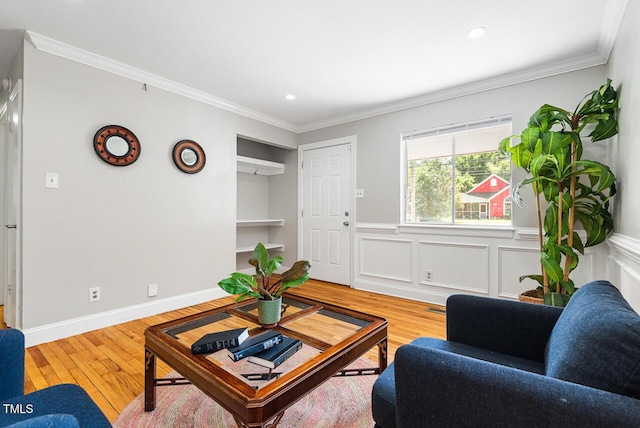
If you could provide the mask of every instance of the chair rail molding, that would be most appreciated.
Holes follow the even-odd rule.
[[[613,233],[606,241],[610,248],[615,251],[628,257],[637,263],[640,263],[640,241],[622,234]]]

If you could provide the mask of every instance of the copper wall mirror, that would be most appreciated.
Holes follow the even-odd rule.
[[[190,140],[181,140],[173,147],[173,161],[180,170],[186,173],[194,174],[200,172],[204,167],[206,162],[206,158],[203,148],[197,143]]]
[[[112,165],[119,166],[125,166],[134,163],[140,155],[141,149],[139,141],[133,132],[128,129],[118,125],[109,125],[103,127],[97,131],[94,137],[94,148],[98,156],[104,161]]]

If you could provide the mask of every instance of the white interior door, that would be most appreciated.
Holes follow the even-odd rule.
[[[21,223],[21,137],[22,125],[21,120],[22,114],[21,81],[18,81],[11,94],[8,105],[5,138],[6,147],[5,168],[5,234],[5,287],[4,294],[5,300],[4,321],[9,327],[21,328],[21,278],[20,265],[21,243],[20,239]]]
[[[303,150],[302,185],[302,257],[310,262],[311,266],[310,274],[312,278],[341,284],[350,285],[351,271],[351,226],[353,222],[351,208],[351,143],[346,143],[332,146]]]

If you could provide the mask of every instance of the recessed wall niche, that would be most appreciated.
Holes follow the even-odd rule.
[[[253,268],[247,263],[257,242],[262,242],[269,250],[272,257],[279,254],[286,260],[295,260],[295,223],[292,218],[297,209],[296,174],[295,168],[297,152],[294,150],[277,147],[268,143],[255,141],[238,135],[237,142],[237,210],[236,237],[237,269],[249,271]],[[283,255],[286,248],[294,251],[288,255]],[[289,237],[292,230],[294,234],[293,239]]]

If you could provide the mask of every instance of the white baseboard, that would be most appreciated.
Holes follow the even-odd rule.
[[[387,284],[378,282],[366,281],[359,279],[354,282],[353,288],[360,290],[372,292],[380,294],[433,304],[442,305],[446,305],[446,301],[448,294],[433,292],[406,287],[399,286],[394,284]]]
[[[205,290],[157,300],[147,303],[135,305],[82,317],[72,319],[23,330],[25,337],[25,345],[28,347],[107,327],[126,322],[198,304],[228,296],[229,295],[218,287]]]

